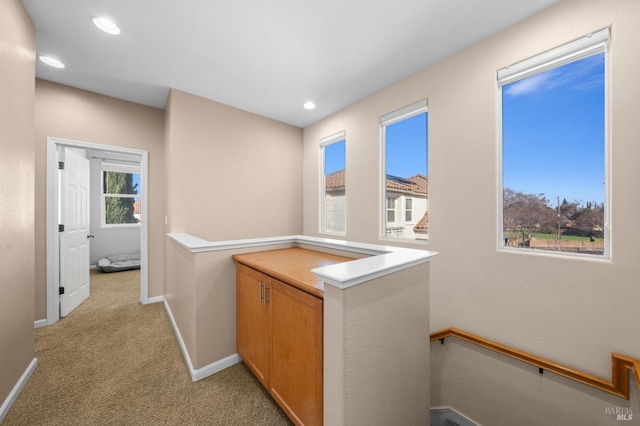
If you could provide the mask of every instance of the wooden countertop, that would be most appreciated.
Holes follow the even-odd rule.
[[[316,275],[311,272],[312,269],[353,260],[352,258],[299,248],[283,249],[233,255],[233,260],[300,289],[323,299],[324,284]]]

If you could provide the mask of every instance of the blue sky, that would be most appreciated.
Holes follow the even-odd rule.
[[[345,169],[346,153],[345,140],[342,140],[331,144],[324,147],[325,153],[325,169],[324,173],[327,175],[336,171],[340,170]]]
[[[408,178],[417,174],[428,175],[427,164],[427,113],[425,112],[386,127],[386,160],[387,174]],[[345,141],[344,140],[325,146],[325,175],[345,168]]]
[[[134,172],[132,181],[134,186],[137,184],[138,185],[136,189],[137,190],[137,194],[141,195],[142,187],[141,189],[140,180],[140,176],[142,176],[138,173],[135,173]],[[135,197],[136,202],[141,200],[141,197]]]
[[[133,184],[134,186],[137,185],[137,193],[140,194],[141,192],[140,178],[140,174],[136,174],[138,173],[134,174],[133,175]]]
[[[604,54],[600,53],[504,86],[503,93],[503,187],[526,193],[535,194],[542,193],[555,204],[556,197],[570,201],[595,201],[601,204],[604,200]]]
[[[386,162],[386,173],[397,176],[407,178],[417,174],[428,175],[427,149],[428,119],[427,113],[425,112],[393,124],[386,127],[386,152],[385,156]]]
[[[600,53],[503,86],[503,187],[530,194],[544,194],[554,205],[556,199],[585,203],[589,201],[604,202],[604,53]],[[419,173],[428,175],[427,162],[427,146],[428,122],[426,112],[386,127],[386,169],[388,174],[407,178]],[[345,168],[345,141],[326,146],[325,174]]]

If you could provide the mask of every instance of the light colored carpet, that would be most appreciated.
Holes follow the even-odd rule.
[[[107,274],[91,271],[91,297],[68,316],[54,325],[36,329],[35,347],[39,365],[3,421],[3,426],[26,425],[291,425],[287,417],[243,364],[238,364],[198,382],[193,383],[162,304],[143,305],[139,303],[139,270]]]

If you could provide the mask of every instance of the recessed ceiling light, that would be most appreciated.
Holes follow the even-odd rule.
[[[315,109],[316,105],[311,101],[307,101],[303,106],[305,109],[310,110],[311,110]]]
[[[105,32],[109,34],[116,35],[120,34],[120,29],[113,21],[108,18],[104,17],[94,17],[92,20],[94,24],[100,29]]]
[[[65,66],[61,61],[52,57],[48,56],[39,56],[39,59],[44,63],[50,66],[57,68],[64,68]]]

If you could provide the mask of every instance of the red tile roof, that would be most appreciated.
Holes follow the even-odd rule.
[[[428,232],[428,210],[424,215],[413,228],[414,232],[416,232],[423,233]]]
[[[411,193],[428,196],[428,177],[424,175],[418,174],[407,179],[391,175],[387,175],[386,183],[387,189]],[[345,188],[345,170],[343,169],[326,175],[325,186],[325,190],[341,190]],[[417,222],[413,229],[417,233],[428,233],[428,212],[425,212],[424,216]]]
[[[424,175],[418,174],[407,179],[391,175],[387,175],[386,184],[387,189],[396,190],[413,193],[421,195],[428,195],[428,177]],[[327,175],[325,179],[325,190],[331,190],[344,189],[346,180],[345,175],[345,170],[343,169]]]
[[[345,171],[346,170],[342,169],[327,175],[326,176],[325,185],[325,189],[328,190],[345,189]]]
[[[387,175],[386,181],[387,185],[387,189],[397,190],[427,196],[428,194],[428,177],[420,174],[417,174],[407,179],[391,175]]]

